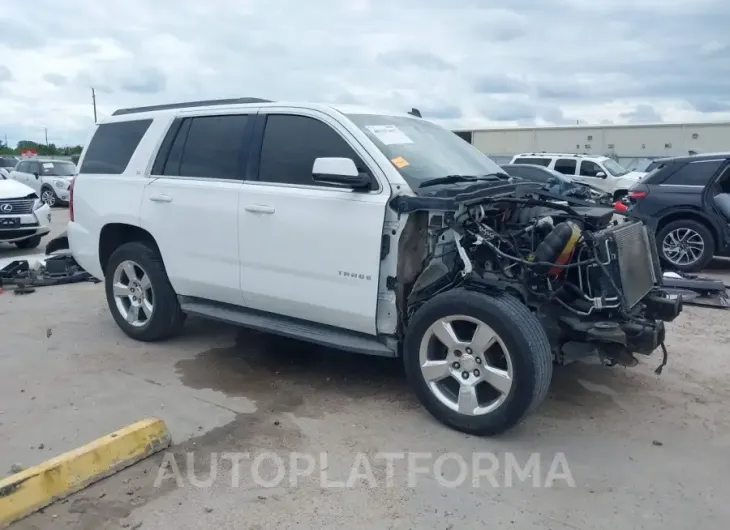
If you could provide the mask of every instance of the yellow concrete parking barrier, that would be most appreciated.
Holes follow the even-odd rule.
[[[81,447],[63,454],[36,466],[15,474],[0,481],[0,528],[4,528],[16,521],[56,501],[64,498],[151,455],[169,447],[171,439],[168,429],[162,420],[153,418],[140,421],[107,435]]]

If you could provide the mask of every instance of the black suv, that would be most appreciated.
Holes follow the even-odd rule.
[[[730,255],[730,153],[715,153],[654,160],[652,171],[630,189],[628,197],[631,211],[657,220],[656,240],[660,257],[666,266],[679,271],[692,272],[701,270],[710,262],[714,255]]]

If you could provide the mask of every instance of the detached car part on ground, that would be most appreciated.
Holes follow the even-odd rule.
[[[40,244],[42,237],[50,232],[51,214],[49,206],[43,203],[33,189],[12,179],[0,180],[0,243],[14,243],[18,248],[25,249],[35,248]]]
[[[547,394],[554,366],[594,355],[608,364],[635,365],[636,354],[649,355],[661,347],[666,362],[664,322],[673,320],[681,311],[683,299],[665,294],[652,235],[641,221],[611,222],[616,210],[570,197],[556,196],[536,185],[514,183],[495,163],[451,132],[417,117],[371,113],[349,114],[326,105],[287,104],[285,117],[275,103],[247,98],[243,101],[207,102],[118,111],[108,123],[101,124],[80,159],[79,176],[74,180],[68,233],[71,250],[81,266],[104,281],[111,314],[123,332],[140,341],[162,340],[179,332],[188,313],[355,352],[403,358],[409,382],[427,410],[446,425],[468,433],[484,435],[506,431],[535,409]],[[300,116],[322,131],[302,137],[298,149],[327,137],[329,157],[319,158],[322,148],[312,148],[311,190],[293,200],[292,188],[265,182],[222,190],[239,209],[216,213],[214,220],[201,214],[175,178],[162,178],[153,172],[176,154],[198,148],[177,139],[177,131],[200,117],[246,111],[250,138],[235,159],[260,159],[269,124]],[[205,270],[181,269],[173,256],[176,248],[187,248],[184,235],[154,221],[169,221],[171,213],[223,225],[225,215],[239,220],[230,227],[253,226],[261,233],[276,234],[288,254],[263,252],[239,267],[229,285],[206,286]],[[137,128],[137,142],[125,148],[128,158],[112,176],[105,161],[103,145]],[[220,293],[227,287],[245,297],[252,278],[257,278],[255,302],[249,305],[226,303]],[[353,229],[332,229],[332,220],[339,211],[348,211]],[[280,157],[290,146],[271,137],[266,149]],[[115,193],[113,186],[125,182],[124,201],[99,201]],[[259,180],[260,165],[248,167],[245,179]],[[321,251],[317,260],[307,259],[316,241]],[[277,312],[260,308],[273,299]],[[239,243],[249,244],[244,233],[236,232]],[[316,286],[321,290],[318,300],[310,299]],[[193,118],[181,108],[198,108]],[[309,298],[298,298],[297,287]],[[207,252],[220,251],[210,243]]]

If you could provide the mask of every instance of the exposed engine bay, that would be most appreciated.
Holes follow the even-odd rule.
[[[657,374],[666,363],[664,322],[672,321],[682,310],[682,299],[663,292],[661,271],[652,232],[642,220],[626,217],[620,222],[615,219],[617,212],[612,208],[574,197],[556,197],[535,186],[506,184],[462,194],[448,199],[425,197],[404,198],[394,206],[402,213],[427,212],[429,242],[420,272],[403,294],[402,317],[406,319],[425,301],[441,292],[460,287],[491,293],[507,292],[522,300],[537,316],[550,339],[556,361],[562,365],[590,355],[597,355],[607,364],[636,365],[635,353],[647,355],[661,347],[664,359]]]

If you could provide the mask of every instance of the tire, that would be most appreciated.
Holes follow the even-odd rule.
[[[423,406],[440,422],[461,432],[480,436],[500,434],[516,425],[539,405],[545,398],[552,378],[553,358],[547,335],[537,319],[520,301],[508,294],[492,296],[462,289],[457,289],[439,295],[425,303],[413,316],[406,331],[403,353],[406,373],[409,382]],[[481,355],[481,363],[476,363],[480,353],[476,347],[470,354],[466,348],[449,356],[448,349],[439,345],[440,339],[433,337],[430,331],[447,319],[459,322],[463,317],[479,322],[498,336],[496,345],[487,349],[488,355]],[[458,410],[460,399],[447,404],[450,398],[461,396],[461,388],[466,385],[463,378],[465,372],[469,373],[469,383],[482,392],[486,390],[489,394],[483,405],[478,395],[476,404],[485,407],[481,410],[473,408],[471,414]],[[475,368],[481,366],[480,374],[482,378],[488,373],[484,365],[501,368],[503,376],[511,372],[511,384],[492,404],[487,403],[496,391],[490,384],[479,379]],[[421,367],[423,358],[429,359],[431,354],[422,352],[445,353],[448,373],[444,378],[441,370],[429,383]],[[508,352],[503,359],[510,358],[511,366],[492,357],[504,347]],[[461,333],[474,324],[468,324],[456,334],[463,340]],[[460,360],[457,368],[453,363],[456,359]],[[457,348],[463,347],[464,343],[457,343]]]
[[[684,272],[698,272],[705,268],[713,258],[716,247],[715,239],[711,231],[703,224],[697,221],[690,219],[681,219],[669,223],[658,231],[657,238],[656,237],[659,255],[664,264],[672,269]],[[664,242],[671,243],[673,237],[675,240],[683,234],[692,234],[688,236],[690,241],[702,240],[702,250],[697,259],[685,263],[674,254],[667,254],[667,249]]]
[[[15,245],[20,249],[30,249],[38,247],[41,241],[41,236],[37,235],[30,238],[15,242]]]
[[[48,206],[52,208],[58,205],[59,200],[54,190],[48,186],[43,186],[41,189],[41,199],[44,203],[48,204]]]
[[[177,296],[167,276],[162,259],[158,252],[146,244],[139,242],[130,242],[122,245],[114,251],[110,258],[105,271],[105,288],[108,305],[116,323],[129,337],[140,341],[149,342],[162,340],[172,337],[181,330],[185,317],[180,308]],[[120,272],[131,262],[136,265],[134,274],[138,277],[149,278],[149,288],[144,290],[144,300],[152,306],[151,315],[144,315],[145,311],[140,307],[138,308],[139,320],[145,321],[136,325],[127,321],[126,316],[121,311],[114,293],[115,280],[122,285],[131,283],[128,274]],[[126,299],[119,302],[123,307],[132,302],[132,293]],[[138,297],[139,290],[135,290]],[[141,317],[147,316],[146,320]]]

